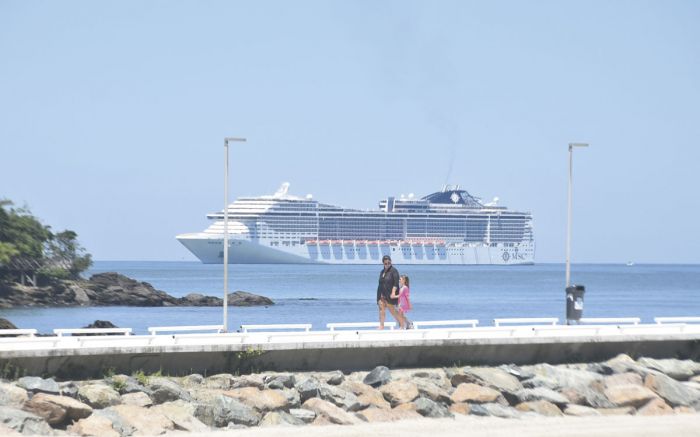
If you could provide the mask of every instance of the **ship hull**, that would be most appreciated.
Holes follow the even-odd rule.
[[[424,242],[419,243],[397,242],[362,242],[358,241],[316,242],[300,243],[283,247],[266,241],[252,241],[233,237],[229,241],[229,263],[234,264],[355,264],[360,265],[379,264],[384,255],[390,255],[395,264],[416,265],[526,265],[534,263],[534,242],[500,244],[448,244]],[[223,264],[223,239],[219,236],[203,234],[184,234],[176,238],[205,264]]]

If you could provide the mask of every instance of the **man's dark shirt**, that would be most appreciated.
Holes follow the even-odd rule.
[[[399,283],[399,271],[392,265],[388,271],[383,268],[380,273],[377,291],[377,302],[383,296],[387,302],[394,305],[398,304],[398,298],[393,299],[390,297],[394,286],[398,291]]]

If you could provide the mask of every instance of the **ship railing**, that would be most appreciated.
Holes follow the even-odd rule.
[[[175,332],[208,331],[216,331],[216,333],[221,333],[223,330],[223,325],[193,325],[191,326],[168,326],[148,327],[147,329],[149,333],[153,336],[157,335],[158,332]]]
[[[560,319],[556,318],[551,318],[541,317],[539,318],[499,318],[493,319],[494,326],[498,327],[503,324],[527,324],[544,323],[553,325],[557,325]]]

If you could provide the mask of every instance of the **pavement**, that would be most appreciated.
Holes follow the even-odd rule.
[[[644,437],[687,437],[700,436],[700,413],[663,416],[644,416],[548,417],[520,419],[501,419],[493,417],[457,416],[453,419],[430,419],[408,420],[386,423],[363,424],[351,426],[332,425],[326,426],[272,427],[237,429],[200,433],[171,432],[164,435],[170,437],[281,437],[409,437],[413,436],[476,437],[604,437],[621,437],[625,436]]]

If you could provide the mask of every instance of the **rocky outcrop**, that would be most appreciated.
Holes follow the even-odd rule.
[[[0,308],[25,307],[112,306],[162,307],[167,306],[220,306],[224,303],[222,298],[193,293],[181,298],[177,298],[155,288],[147,282],[140,282],[115,272],[107,272],[92,275],[89,280],[69,281],[59,281],[49,286],[41,287],[28,287],[17,284],[11,285],[0,285]],[[271,299],[243,291],[236,291],[228,295],[228,306],[265,306],[275,304]],[[11,329],[12,324],[8,322],[7,328],[2,328],[2,319],[0,319],[0,329]]]
[[[700,411],[700,390],[694,370],[696,362],[675,360],[653,361],[622,356],[604,363],[523,366],[473,367],[442,369],[406,369],[396,370],[380,367],[370,372],[343,373],[339,371],[294,373],[289,372],[242,375],[218,374],[206,377],[196,374],[181,377],[113,375],[102,380],[56,382],[50,379],[31,377],[0,383],[0,426],[0,435],[31,432],[49,436],[54,431],[71,435],[94,435],[118,437],[161,434],[174,430],[207,434],[215,428],[226,428],[338,424],[350,425],[368,422],[387,422],[406,419],[451,417],[457,414],[525,420],[545,416],[654,415],[694,414]],[[678,380],[660,372],[661,368],[670,371]]]

